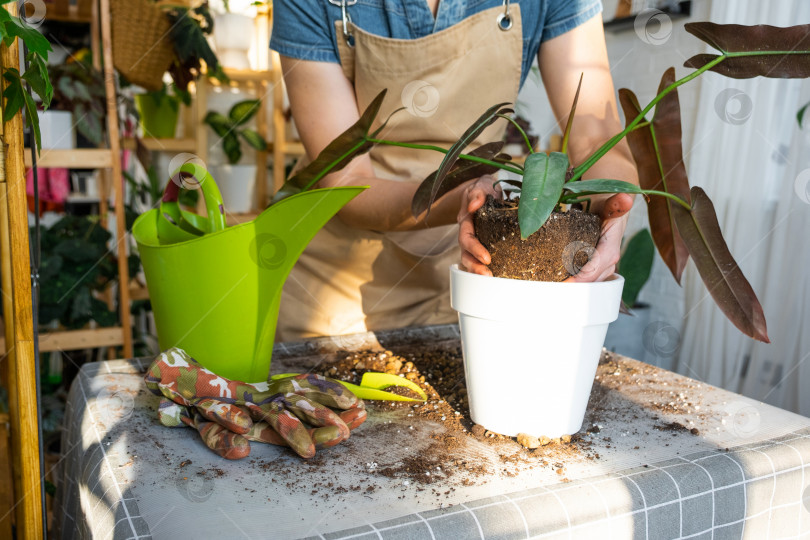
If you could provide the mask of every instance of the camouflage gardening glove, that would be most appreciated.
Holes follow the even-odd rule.
[[[158,411],[160,422],[167,426],[188,425],[198,430],[207,446],[219,455],[228,459],[240,459],[250,454],[250,440],[288,446],[303,458],[314,457],[317,448],[334,446],[349,437],[351,429],[358,427],[366,418],[364,403],[337,381],[313,374],[303,374],[269,382],[251,384],[225,379],[204,368],[180,348],[172,348],[158,355],[145,375],[146,387],[156,395],[163,396]],[[304,422],[314,427],[308,429]],[[338,414],[330,408],[342,411]]]

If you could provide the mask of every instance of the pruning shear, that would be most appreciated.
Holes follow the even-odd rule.
[[[414,382],[399,376],[391,374],[376,372],[367,372],[363,374],[360,385],[353,384],[344,381],[336,380],[359,398],[367,400],[402,401],[427,401],[427,394]],[[420,399],[394,394],[385,390],[393,386],[404,387],[409,389],[419,395]],[[270,380],[276,380],[281,378],[299,375],[295,373],[272,375]]]

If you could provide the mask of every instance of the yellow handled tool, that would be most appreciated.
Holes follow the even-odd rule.
[[[426,393],[414,382],[396,375],[377,372],[365,372],[361,380],[361,384],[357,385],[350,383],[338,380],[340,383],[361,399],[374,400],[399,401],[426,401],[427,397]],[[391,393],[384,389],[396,386],[408,388],[418,394],[422,399],[412,398]],[[299,375],[295,373],[272,375],[271,380],[297,375]]]

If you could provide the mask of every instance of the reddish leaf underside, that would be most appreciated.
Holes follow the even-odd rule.
[[[372,124],[379,111],[387,90],[383,90],[372,101],[355,124],[350,127],[325,147],[318,156],[305,167],[287,181],[280,191],[287,191],[289,187],[294,191],[304,189],[325,169],[332,163],[337,162],[329,172],[335,172],[345,167],[357,156],[367,152],[373,147],[373,143],[363,142],[368,134]]]
[[[467,160],[459,158],[448,171],[433,200],[437,199],[467,181],[488,174],[495,172],[499,169],[492,165]],[[412,213],[415,217],[427,210],[432,198],[432,192],[436,175],[438,171],[434,171],[424,179],[418,188],[412,200]],[[504,145],[504,141],[496,141],[482,145],[468,154],[490,160],[508,161],[510,157],[504,154],[499,154]]]
[[[499,115],[504,115],[514,113],[513,109],[504,106],[509,104],[504,102],[494,105],[485,111],[465,132],[449,149],[438,169],[433,177],[433,184],[431,188],[431,195],[428,203],[427,210],[429,214],[430,207],[436,199],[447,174],[465,148],[471,144],[483,131],[498,119]]]
[[[675,195],[686,201],[690,201],[689,185],[682,154],[680,110],[676,89],[657,103],[652,123],[648,126],[634,130],[628,134],[627,139],[638,168],[640,185],[643,189],[664,191]],[[657,249],[676,281],[680,284],[682,274],[688,259],[689,253],[675,226],[672,208],[678,204],[662,196],[651,196],[648,202],[648,215],[651,233]],[[619,97],[628,124],[642,111],[635,95],[629,89],[620,89]],[[675,81],[674,67],[664,73],[659,88],[659,92]]]
[[[678,204],[674,210],[677,226],[701,277],[709,292],[728,319],[741,331],[752,338],[769,343],[763,310],[750,284],[744,276],[729,250],[723,237],[712,202],[701,188],[692,187],[692,210],[688,211]]]
[[[784,28],[765,25],[746,26],[730,24],[724,25],[707,22],[699,22],[685,24],[686,30],[723,53],[751,52],[756,53],[750,56],[730,57],[709,69],[731,78],[742,79],[760,76],[771,78],[803,78],[810,77],[810,25],[800,25]],[[718,58],[716,54],[698,54],[686,61],[684,67],[699,68]],[[782,52],[782,54],[760,54],[767,51]]]

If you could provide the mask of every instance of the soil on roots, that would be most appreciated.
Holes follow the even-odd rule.
[[[489,267],[495,277],[540,281],[560,282],[577,273],[586,264],[593,253],[600,234],[600,219],[597,215],[574,209],[564,212],[554,212],[543,227],[526,239],[521,239],[516,201],[500,201],[488,196],[486,202],[473,216],[473,220],[477,238],[491,254],[491,263]]]

